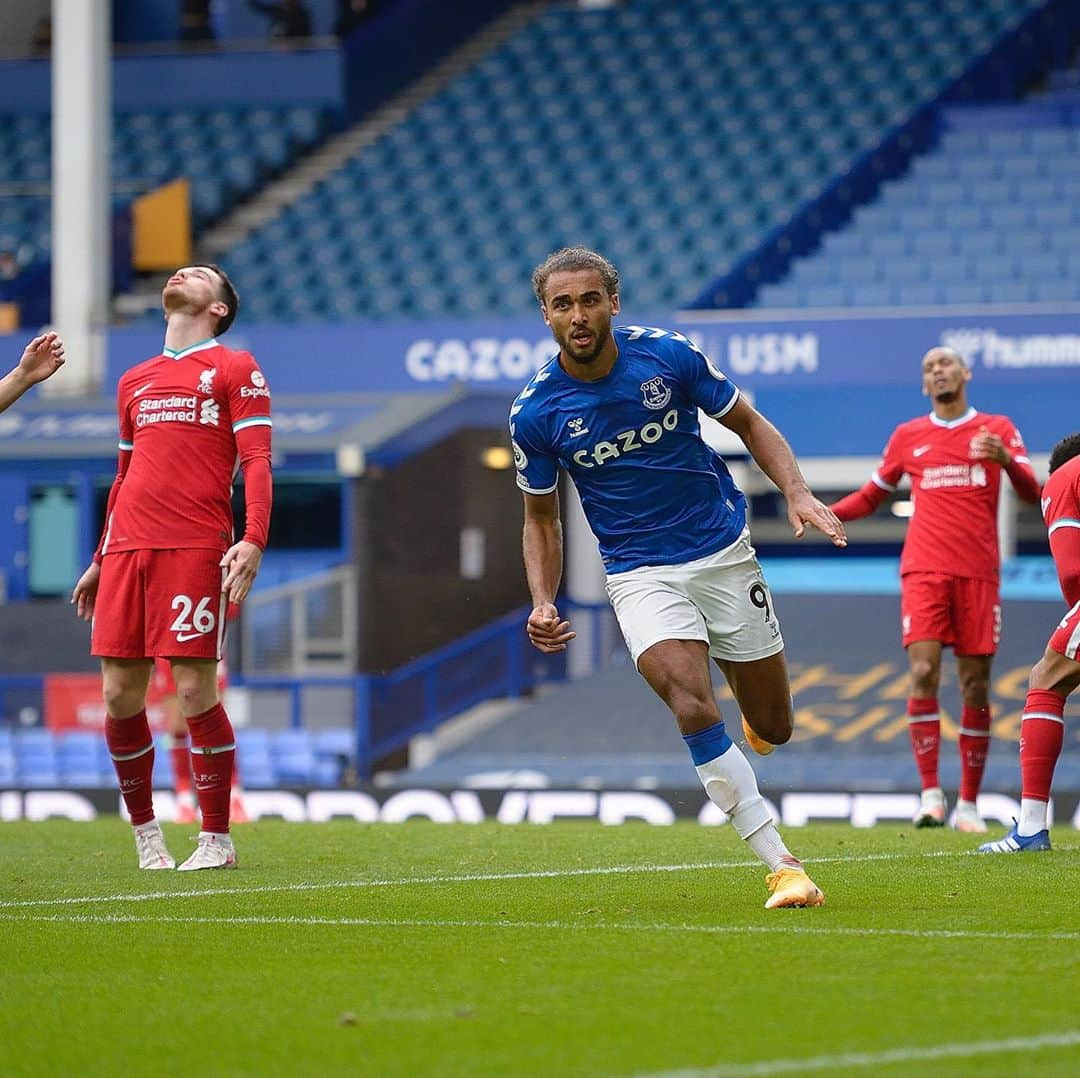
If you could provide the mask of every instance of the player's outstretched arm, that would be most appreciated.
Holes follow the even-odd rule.
[[[75,586],[70,602],[76,606],[76,612],[78,617],[88,622],[92,620],[100,576],[100,564],[95,561],[84,572]]]
[[[523,554],[528,583],[534,606],[527,621],[526,630],[531,643],[541,652],[554,653],[563,651],[576,634],[570,630],[568,621],[561,619],[554,603],[561,579],[563,555],[562,529],[557,492],[543,495],[524,494],[525,520],[523,538]]]
[[[848,545],[844,528],[837,515],[812,494],[802,474],[790,446],[774,425],[742,398],[720,421],[739,436],[760,468],[784,495],[788,505],[788,517],[796,538],[801,538],[808,524],[827,536],[835,546],[842,547]]]
[[[0,380],[0,413],[5,410],[25,393],[30,387],[51,377],[64,363],[64,344],[57,333],[51,332],[36,337],[28,343],[17,366]]]
[[[858,519],[870,515],[886,500],[887,492],[870,480],[859,490],[840,499],[829,507],[840,521],[846,521]]]

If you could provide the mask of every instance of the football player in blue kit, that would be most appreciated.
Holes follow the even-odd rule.
[[[512,406],[510,420],[518,483],[525,499],[524,562],[533,605],[526,627],[531,641],[542,653],[562,652],[575,635],[554,604],[562,573],[562,536],[557,491],[559,467],[572,477],[604,560],[608,595],[638,671],[673,712],[708,797],[729,816],[736,832],[769,868],[767,908],[819,906],[825,898],[780,837],[749,762],[727,734],[713,693],[709,656],[723,672],[742,711],[745,740],[762,755],[791,738],[793,709],[779,624],[746,527],[745,500],[722,459],[700,438],[699,407],[738,435],[755,461],[784,495],[795,537],[815,526],[840,547],[847,545],[842,523],[809,490],[788,443],[691,341],[676,332],[632,326],[612,328],[612,318],[619,313],[618,272],[601,254],[577,246],[555,252],[533,272],[534,289],[560,351],[529,381]]]

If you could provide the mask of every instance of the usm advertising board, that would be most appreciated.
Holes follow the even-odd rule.
[[[969,396],[979,410],[1008,414],[1018,424],[1031,451],[1046,452],[1060,437],[1076,428],[1075,399],[1080,360],[1080,307],[1016,311],[987,308],[965,312],[847,314],[770,317],[758,312],[666,312],[620,316],[617,324],[678,331],[693,340],[788,436],[799,454],[815,456],[872,456],[878,453],[894,425],[924,411],[918,361],[934,345],[953,346],[969,360],[974,377]],[[556,349],[539,315],[485,320],[237,326],[228,335],[227,344],[254,352],[281,404],[275,425],[280,433],[331,439],[361,419],[354,404],[332,399],[343,395],[400,393],[443,394],[454,388],[509,401]],[[47,409],[42,401],[0,419],[0,450],[17,455],[46,440],[65,442],[77,456],[79,446],[106,445],[114,435],[113,396],[122,371],[161,351],[161,330],[132,327],[109,332],[107,377],[100,399]],[[22,336],[0,340],[12,354],[23,345]]]
[[[1018,423],[1032,449],[1044,452],[1075,425],[1075,386],[1080,364],[1080,307],[1049,310],[984,308],[967,311],[888,312],[771,317],[759,312],[629,312],[616,323],[677,330],[691,338],[791,436],[800,452],[817,455],[877,454],[890,427],[922,410],[918,362],[926,349],[943,343],[965,354],[974,371],[971,399],[983,411],[1007,413]],[[254,351],[277,394],[442,391],[454,385],[512,396],[555,351],[538,312],[536,316],[453,321],[238,326],[229,335],[229,345]],[[160,349],[160,331],[118,330],[110,333],[107,394],[112,392],[121,371]]]

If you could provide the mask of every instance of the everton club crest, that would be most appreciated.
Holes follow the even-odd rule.
[[[649,409],[660,410],[666,407],[671,399],[672,393],[671,389],[667,387],[660,376],[640,384],[643,395],[643,402]]]

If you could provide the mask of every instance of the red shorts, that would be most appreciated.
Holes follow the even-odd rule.
[[[1061,621],[1048,642],[1048,648],[1076,662],[1080,662],[1080,602],[1072,607]]]
[[[221,659],[226,617],[226,599],[221,590],[225,571],[219,564],[224,551],[205,549],[142,550],[107,553],[103,559],[92,627],[91,654],[111,658],[152,658],[156,656]]]
[[[901,578],[902,641],[905,648],[916,641],[933,640],[952,647],[957,655],[972,656],[996,654],[1002,625],[998,582],[933,573],[908,573]]]

